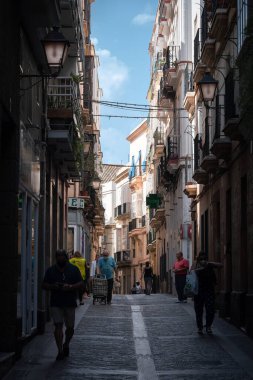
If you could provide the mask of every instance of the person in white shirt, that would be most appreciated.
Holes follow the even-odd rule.
[[[94,278],[97,273],[97,265],[99,257],[100,257],[98,253],[97,255],[96,253],[95,260],[92,261],[90,271],[90,276],[91,280]]]

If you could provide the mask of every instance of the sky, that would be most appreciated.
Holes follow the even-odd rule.
[[[147,104],[146,97],[150,81],[150,61],[148,48],[151,36],[157,8],[158,0],[97,0],[92,4],[91,19],[91,37],[100,60],[99,79],[101,87],[103,91],[103,101],[108,101],[141,104]],[[127,164],[129,157],[129,143],[126,138],[130,132],[140,123],[142,119],[116,119],[101,117],[101,138],[103,157],[103,163],[110,163]],[[115,115],[141,116],[147,114],[143,111],[131,111],[119,110],[109,107],[101,107],[101,114]]]

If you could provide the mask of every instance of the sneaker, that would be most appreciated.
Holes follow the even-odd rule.
[[[187,303],[187,300],[184,300],[181,302],[186,303]]]
[[[201,335],[203,335],[203,328],[198,328],[198,329],[197,333]]]
[[[63,360],[65,356],[63,351],[61,352],[59,352],[56,358],[57,362],[59,360]]]
[[[178,303],[182,303],[184,301],[177,300],[174,302]]]
[[[206,327],[206,332],[208,335],[212,335],[213,333],[211,327]]]
[[[82,301],[81,300],[80,305],[84,305],[84,302]]]

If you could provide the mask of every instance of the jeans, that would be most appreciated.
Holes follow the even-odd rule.
[[[150,295],[152,286],[152,277],[144,277],[145,285],[145,294],[146,294]]]
[[[198,328],[202,328],[203,326],[203,310],[205,306],[206,314],[206,327],[211,327],[212,324],[214,319],[215,313],[215,292],[214,288],[210,288],[208,289],[199,289],[199,291],[198,295],[194,296],[194,307],[196,315],[196,321]]]
[[[186,281],[186,275],[177,275],[176,273],[175,278],[175,283],[176,289],[178,296],[178,300],[181,301],[185,300],[188,297],[185,297],[184,293],[184,289]]]

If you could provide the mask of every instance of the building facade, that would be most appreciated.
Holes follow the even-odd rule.
[[[186,112],[183,107],[183,102],[186,92],[191,85],[193,52],[192,45],[192,32],[190,28],[194,7],[192,1],[168,1],[164,0],[159,3],[149,49],[151,61],[151,79],[148,94],[148,99],[150,103],[150,113],[147,162],[148,166],[149,186],[147,201],[149,208],[149,222],[148,247],[152,255],[157,277],[157,288],[164,292],[175,292],[172,269],[178,251],[182,251],[185,257],[191,262],[192,258],[191,229],[190,202],[183,192],[185,185],[192,170],[193,141],[189,128]]]
[[[218,277],[219,303],[220,315],[229,319],[236,325],[245,329],[252,337],[253,333],[252,316],[252,282],[250,273],[252,269],[252,157],[252,127],[252,95],[249,89],[252,88],[252,58],[252,2],[234,1],[203,1],[201,12],[198,16],[194,42],[194,91],[186,94],[185,103],[193,127],[194,143],[194,165],[193,178],[195,182],[194,189],[189,187],[185,190],[193,198],[191,206],[193,223],[193,246],[194,256],[200,250],[205,250],[210,259],[222,262],[223,267]],[[206,104],[200,94],[200,81],[206,71],[218,82],[214,98]]]
[[[131,219],[129,223],[129,231],[128,235],[130,240],[131,277],[131,285],[138,281],[144,286],[143,273],[144,266],[146,261],[149,261],[149,255],[147,249],[146,211],[146,158],[147,136],[147,121],[143,120],[128,136],[127,139],[130,144],[130,158],[129,185],[131,192]]]
[[[92,112],[85,111],[92,106],[92,94],[83,101],[84,95],[88,92],[84,78],[89,77],[89,81],[93,82],[93,77],[86,74],[88,57],[91,55],[89,22],[91,1],[41,1],[39,7],[29,0],[23,0],[17,5],[15,1],[4,2],[1,6],[1,28],[0,41],[6,52],[5,59],[0,62],[1,79],[0,106],[0,174],[7,180],[1,181],[0,190],[2,194],[0,218],[2,247],[2,261],[5,268],[0,275],[2,300],[8,306],[5,313],[0,314],[0,352],[10,352],[10,359],[20,354],[23,342],[37,332],[43,332],[45,324],[49,317],[47,300],[41,289],[41,285],[46,268],[53,263],[56,249],[61,248],[67,249],[68,239],[68,198],[74,198],[77,191],[84,201],[80,207],[84,216],[91,218],[87,229],[80,215],[74,223],[80,225],[88,236],[90,232],[90,223],[96,232],[96,240],[103,232],[103,211],[99,196],[92,187],[85,200],[86,184],[84,170],[85,163],[93,154],[85,154],[85,134],[92,124]],[[41,41],[55,25],[59,26],[66,40],[71,42],[59,74],[52,76]],[[76,248],[82,248],[83,237],[81,233],[75,240]],[[96,165],[100,166],[97,160],[98,153],[96,159],[92,159],[93,166],[89,165],[89,170],[94,174]],[[93,144],[97,144],[101,159],[101,149],[98,138]],[[3,286],[12,277],[10,287]],[[93,206],[89,207],[91,196],[93,200]],[[6,32],[11,38],[11,43],[6,37]],[[91,71],[95,70],[94,65],[90,65]],[[99,221],[95,219],[95,215],[99,215]],[[72,185],[74,192],[69,191]]]

